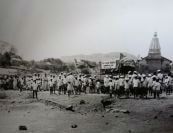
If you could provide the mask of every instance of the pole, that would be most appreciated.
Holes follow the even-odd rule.
[[[119,62],[119,69],[118,67],[119,71],[119,77],[120,79],[120,75],[121,71],[120,72],[121,66],[121,61],[120,63],[121,59]]]
[[[101,60],[99,63],[99,77],[101,80]]]

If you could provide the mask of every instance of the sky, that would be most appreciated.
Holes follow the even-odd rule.
[[[25,59],[29,60],[33,59],[38,60],[50,57],[57,58],[65,56],[80,54],[104,53],[113,52],[127,52],[137,56],[139,55],[143,57],[147,55],[151,40],[155,31],[156,33],[157,31],[160,42],[162,55],[172,60],[173,60],[173,16],[173,0],[0,0],[0,40],[5,41],[13,45],[18,49],[18,53]]]

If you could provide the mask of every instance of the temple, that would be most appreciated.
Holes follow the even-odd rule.
[[[151,43],[149,49],[148,56],[147,56],[144,58],[139,62],[140,66],[140,71],[145,72],[154,72],[158,70],[162,70],[164,72],[168,72],[170,68],[170,64],[172,61],[166,58],[161,55],[161,47],[159,42],[159,38],[158,37],[157,32],[155,32],[153,37],[151,41]]]

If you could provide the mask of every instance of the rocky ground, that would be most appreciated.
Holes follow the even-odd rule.
[[[90,94],[77,96],[73,96],[69,99],[67,96],[61,95],[60,96],[55,94],[50,96],[48,92],[39,92],[39,100],[32,100],[32,92],[26,91],[21,93],[17,91],[0,91],[0,133],[98,133],[96,132],[103,133],[173,133],[173,95],[167,96],[167,98],[164,94],[160,100],[152,99],[144,100],[146,99],[110,99],[114,102],[109,106],[104,109],[100,101],[107,98],[107,95]],[[27,130],[20,131],[18,126],[22,126],[26,126]],[[69,108],[70,106],[70,110],[66,110]]]

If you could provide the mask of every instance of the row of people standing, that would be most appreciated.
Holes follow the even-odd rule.
[[[165,91],[167,95],[168,94],[172,93],[173,87],[173,77],[170,75],[163,75],[159,69],[156,73],[146,75],[144,74],[140,74],[135,71],[133,72],[134,73],[130,72],[126,75],[122,76],[106,76],[104,79],[104,86],[106,90],[106,92],[110,94],[110,96],[114,95],[116,97],[126,96],[128,99],[128,97],[133,95],[135,97],[133,98],[141,97],[141,98],[150,96],[154,96],[154,98],[158,97],[159,99],[160,94]]]
[[[0,78],[0,88],[9,89],[19,89],[20,91],[25,90],[33,90],[33,95],[35,96],[37,91],[45,90],[49,90],[51,95],[57,92],[61,95],[62,94],[68,94],[68,96],[73,95],[71,94],[91,93],[105,93],[110,94],[111,97],[114,96],[119,98],[123,96],[129,97],[133,95],[135,97],[133,98],[140,97],[146,97],[150,96],[159,97],[160,93],[164,91],[168,94],[172,93],[173,83],[173,78],[169,75],[163,75],[159,69],[156,73],[146,75],[144,74],[139,74],[138,72],[134,71],[135,72],[130,72],[126,75],[122,76],[117,75],[115,76],[111,76],[106,75],[104,78],[103,82],[94,75],[95,76],[88,76],[83,74],[61,73],[59,75],[53,74],[42,74],[36,73],[32,75],[24,76],[9,76],[5,75]]]

